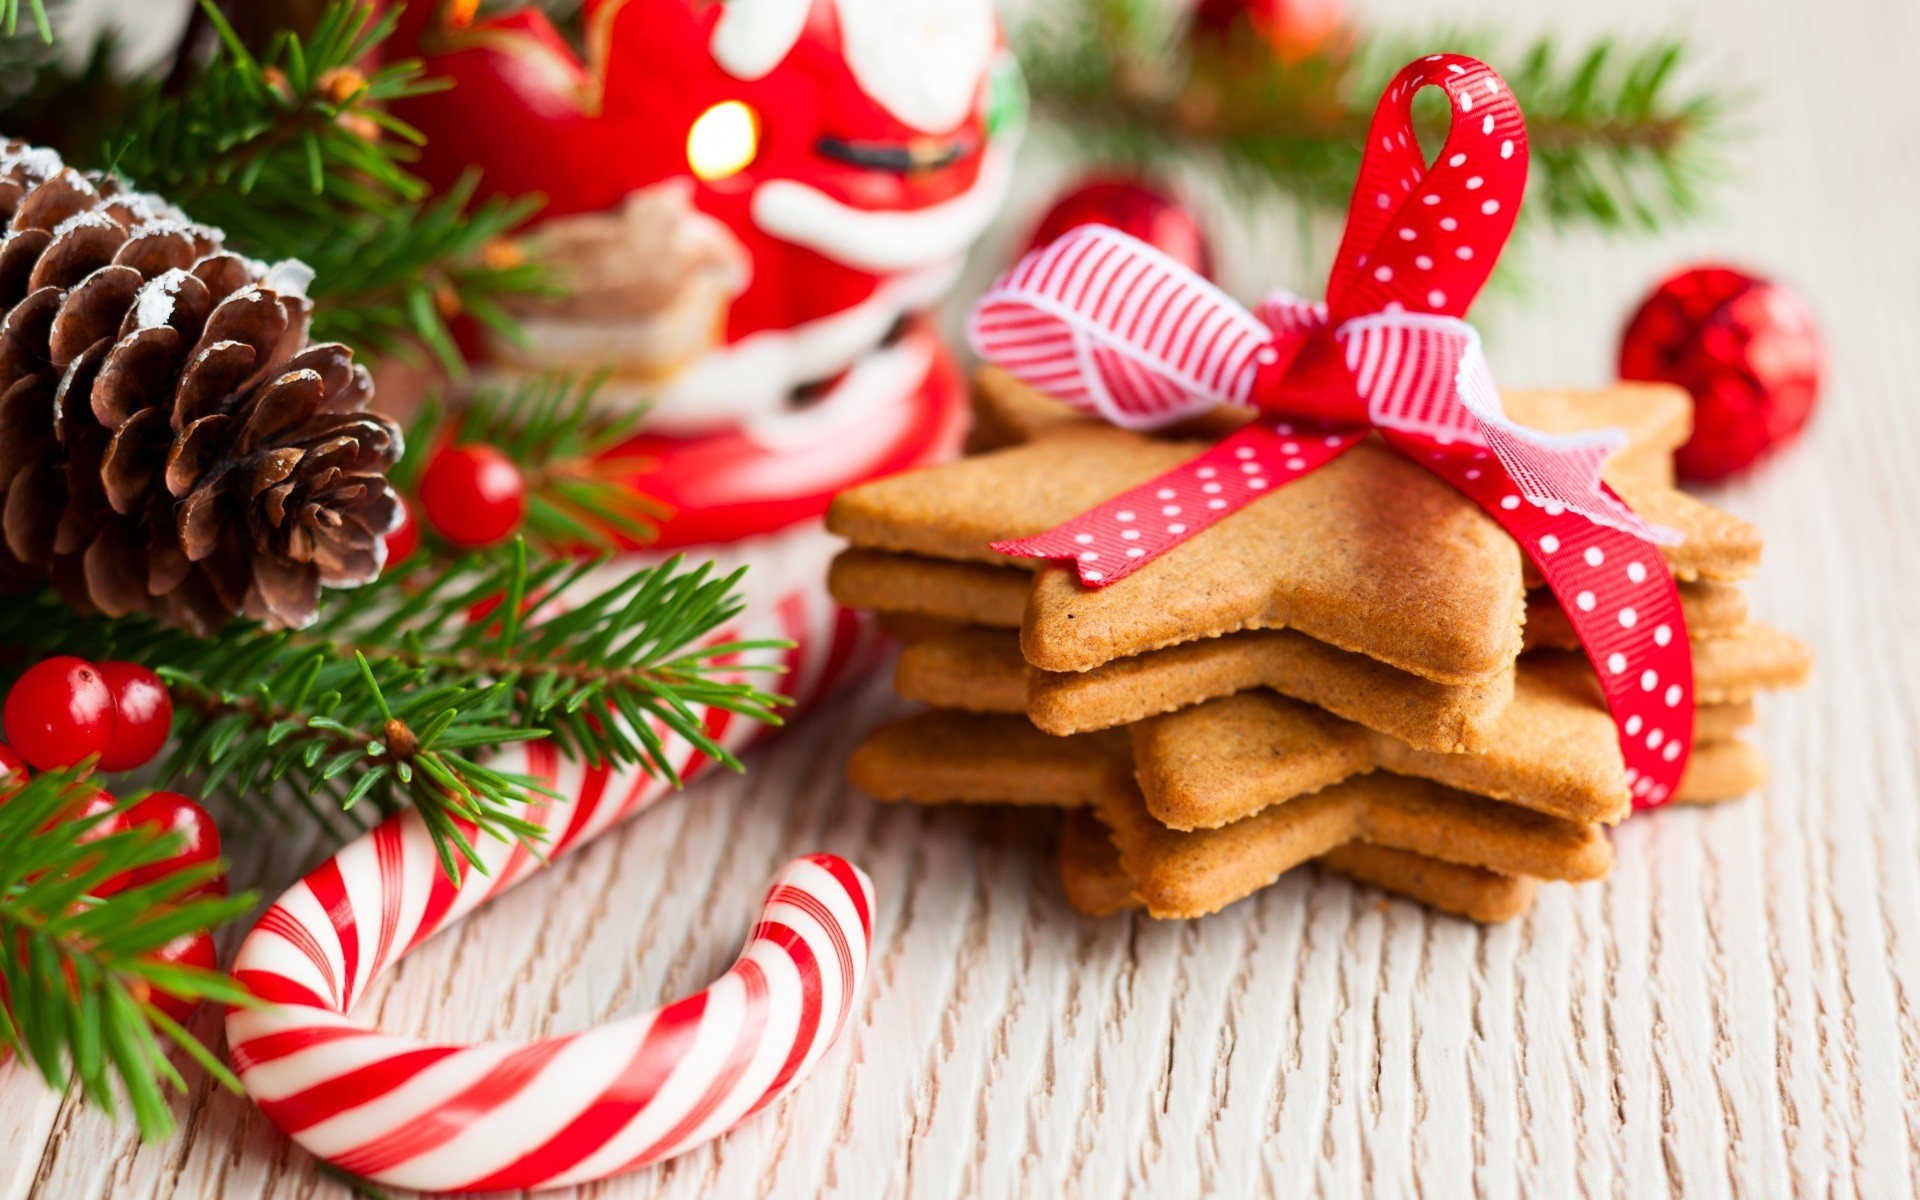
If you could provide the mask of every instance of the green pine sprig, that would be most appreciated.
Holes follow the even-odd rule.
[[[322,821],[334,812],[419,810],[451,875],[459,857],[480,868],[474,837],[536,840],[542,830],[519,815],[522,805],[556,796],[535,779],[488,766],[488,753],[515,742],[551,737],[561,752],[591,763],[629,764],[680,783],[659,729],[672,731],[718,762],[738,771],[740,763],[707,733],[693,706],[702,704],[774,723],[783,700],[739,679],[738,655],[785,644],[711,639],[742,611],[736,588],[744,570],[719,576],[710,563],[688,568],[679,558],[605,582],[604,560],[530,559],[519,539],[505,548],[418,570],[369,589],[329,593],[321,621],[310,632],[270,632],[243,620],[204,641],[141,617],[113,619],[77,614],[51,591],[0,608],[0,644],[31,644],[39,651],[150,664],[167,682],[176,700],[175,746],[163,776],[231,794],[241,806],[286,796]]]
[[[432,397],[412,425],[404,458],[388,475],[397,488],[412,494],[428,457],[443,445],[485,444],[498,450],[518,466],[526,486],[527,508],[523,528],[531,543],[546,551],[607,550],[651,542],[670,508],[634,489],[633,477],[654,465],[647,457],[620,453],[620,446],[634,436],[646,411],[639,408],[613,409],[596,401],[605,373],[582,379],[563,372],[542,374],[509,384],[472,388],[454,409]]]
[[[1147,168],[1195,162],[1212,167],[1248,201],[1289,194],[1312,208],[1341,211],[1349,201],[1373,107],[1392,73],[1412,57],[1442,49],[1476,55],[1500,69],[1527,116],[1533,167],[1523,221],[1656,231],[1699,212],[1719,165],[1719,153],[1736,101],[1726,94],[1687,83],[1687,47],[1673,38],[1631,43],[1608,38],[1571,54],[1550,36],[1516,48],[1510,38],[1482,30],[1436,30],[1429,34],[1334,39],[1321,49],[1283,60],[1244,19],[1217,36],[1195,37],[1162,9],[1136,0],[1071,0],[1043,8],[1015,34],[1037,113],[1064,125],[1088,154]],[[1415,113],[1424,146],[1436,150],[1445,134],[1445,105],[1424,96]]]
[[[175,90],[159,75],[113,83],[111,109],[83,123],[90,134],[104,123],[103,146],[50,138],[71,163],[119,173],[204,223],[224,229],[230,245],[258,259],[300,258],[314,268],[315,332],[369,354],[425,352],[456,377],[465,371],[448,323],[463,313],[513,339],[519,331],[500,299],[547,291],[543,268],[494,251],[497,243],[538,209],[540,197],[475,199],[473,178],[435,198],[409,169],[423,137],[389,111],[392,103],[452,86],[428,75],[419,59],[400,59],[366,67],[397,26],[398,5],[381,12],[366,0],[334,0],[306,38],[285,30],[258,56],[251,52],[212,0],[200,0],[201,11],[220,37],[212,60]],[[64,109],[85,108],[101,81],[77,76],[53,80],[22,99],[33,107],[18,114],[31,128],[43,123],[49,102],[65,95]],[[0,107],[0,130],[16,114]]]
[[[245,914],[255,902],[254,895],[189,897],[188,893],[225,871],[224,864],[207,863],[102,897],[98,894],[110,878],[164,861],[180,851],[183,835],[149,826],[101,834],[95,828],[138,801],[136,796],[89,818],[69,814],[95,787],[82,771],[45,772],[0,802],[0,1012],[0,1043],[29,1064],[54,1088],[77,1080],[86,1098],[112,1113],[124,1095],[144,1137],[163,1137],[173,1128],[164,1088],[185,1089],[186,1083],[167,1055],[161,1037],[169,1039],[224,1085],[238,1091],[237,1080],[211,1052],[154,1004],[155,993],[239,1005],[254,1002],[245,988],[220,972],[158,962],[151,956],[174,939],[201,933]]]

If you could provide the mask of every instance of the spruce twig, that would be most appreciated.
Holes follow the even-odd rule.
[[[533,546],[556,552],[615,550],[646,544],[657,536],[658,522],[672,513],[668,506],[633,489],[633,477],[655,465],[647,456],[621,452],[620,447],[634,436],[645,413],[643,409],[612,410],[595,400],[605,373],[583,379],[559,372],[528,377],[511,385],[476,387],[452,410],[438,397],[431,397],[413,424],[404,458],[388,475],[397,487],[412,494],[428,457],[441,445],[485,444],[499,450],[521,470],[528,500],[524,529]]]
[[[321,619],[310,632],[269,632],[242,620],[205,641],[141,618],[112,619],[78,614],[50,591],[0,608],[0,644],[31,644],[39,651],[146,662],[167,681],[176,699],[176,747],[164,774],[230,793],[242,806],[290,791],[298,803],[352,811],[365,802],[382,814],[414,805],[432,830],[445,870],[455,873],[457,858],[479,867],[474,837],[537,839],[542,830],[519,815],[520,806],[554,795],[536,780],[487,766],[488,753],[515,742],[552,737],[559,751],[591,763],[629,764],[680,783],[663,736],[675,732],[707,756],[736,770],[740,763],[708,734],[694,711],[698,704],[773,723],[782,700],[740,679],[739,655],[785,644],[726,640],[720,633],[742,610],[736,590],[742,572],[718,576],[710,563],[688,568],[677,558],[598,587],[591,575],[604,560],[529,559],[523,541],[498,550],[421,568],[382,586],[330,594]]]
[[[197,13],[220,35],[211,61],[178,79],[161,66],[142,79],[120,80],[110,70],[104,38],[87,69],[75,75],[52,58],[16,53],[28,76],[15,101],[0,107],[0,130],[51,145],[72,165],[117,172],[202,222],[223,228],[232,247],[263,261],[299,257],[315,268],[315,336],[344,341],[363,354],[426,352],[455,377],[465,371],[448,323],[467,314],[513,338],[518,329],[499,299],[547,290],[542,268],[495,254],[496,243],[537,209],[539,197],[475,199],[472,179],[435,198],[409,169],[422,135],[387,111],[392,102],[449,87],[412,58],[367,66],[397,25],[398,6],[379,12],[366,0],[334,0],[306,38],[284,31],[256,57],[211,0],[201,0]]]
[[[1348,203],[1373,105],[1391,73],[1411,57],[1440,48],[1474,54],[1501,69],[1527,116],[1534,167],[1523,220],[1654,231],[1697,211],[1717,165],[1715,155],[1732,101],[1717,92],[1684,86],[1685,47],[1675,39],[1653,39],[1636,45],[1607,39],[1569,57],[1551,37],[1514,50],[1509,39],[1474,29],[1334,42],[1313,53],[1283,62],[1244,20],[1221,37],[1189,37],[1133,0],[1073,0],[1044,10],[1016,34],[1037,111],[1063,123],[1092,155],[1143,166],[1197,161],[1216,168],[1250,200],[1287,193],[1314,207],[1339,210]],[[1425,99],[1415,110],[1424,145],[1436,148],[1445,130],[1445,105]]]

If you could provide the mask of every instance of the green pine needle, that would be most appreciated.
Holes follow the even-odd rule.
[[[150,956],[176,938],[211,930],[250,911],[254,895],[186,898],[188,893],[225,869],[210,863],[101,898],[96,894],[109,878],[164,861],[181,850],[183,835],[145,826],[81,840],[113,813],[78,819],[66,815],[96,787],[78,771],[42,772],[0,804],[0,997],[0,1042],[58,1089],[76,1080],[87,1099],[112,1113],[121,1097],[130,1103],[143,1137],[163,1137],[174,1127],[163,1088],[184,1089],[184,1082],[167,1058],[160,1037],[168,1037],[225,1086],[238,1090],[236,1079],[210,1052],[152,1003],[156,992],[226,1004],[253,1004],[248,990],[220,972],[158,963]],[[139,797],[121,800],[112,813],[125,812]]]
[[[43,0],[28,0],[28,6],[38,36],[44,44],[52,44],[53,33]],[[15,36],[18,31],[21,6],[20,0],[0,0],[0,25],[8,37]]]

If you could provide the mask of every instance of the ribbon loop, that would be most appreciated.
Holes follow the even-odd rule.
[[[1329,319],[1337,326],[1357,316],[1403,308],[1410,312],[1461,317],[1481,289],[1510,233],[1524,193],[1529,153],[1523,115],[1503,81],[1487,65],[1461,55],[1439,54],[1406,65],[1391,82],[1373,116],[1345,231],[1328,288]],[[1427,85],[1444,89],[1450,103],[1451,124],[1444,146],[1431,166],[1425,161],[1415,133],[1413,96]]]
[[[1256,368],[1277,359],[1272,331],[1210,283],[1147,244],[1105,226],[1081,226],[1027,256],[985,294],[969,317],[968,336],[975,351],[1025,382],[1082,411],[1094,413],[1123,428],[1138,429],[1164,426],[1221,403],[1249,403]]]

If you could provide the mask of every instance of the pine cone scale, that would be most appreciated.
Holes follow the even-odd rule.
[[[99,531],[85,550],[83,565],[88,595],[103,613],[117,617],[146,611],[150,606],[145,567],[145,547],[140,537],[123,522],[112,521]]]
[[[91,405],[94,416],[104,427],[117,428],[140,413],[155,409],[165,397],[160,385],[171,375],[181,347],[181,335],[170,326],[159,325],[139,329],[121,338],[108,352],[92,390]],[[167,415],[162,412],[163,425]]]
[[[173,441],[166,413],[158,407],[149,407],[136,412],[121,422],[106,449],[100,468],[101,479],[107,500],[116,513],[127,517],[136,513],[164,472],[168,448]]]
[[[113,257],[125,240],[125,230],[110,217],[100,213],[83,213],[71,218],[55,230],[53,240],[36,264],[28,280],[29,291],[49,286],[67,289],[75,287],[95,271],[111,264]]]
[[[36,182],[32,180],[32,166],[28,166],[28,179],[15,178],[29,189],[13,213],[11,225],[15,230],[36,229],[51,232],[71,217],[95,206],[101,198],[98,191],[79,174],[61,165],[48,177]]]
[[[252,347],[240,342],[225,341],[195,349],[188,357],[188,363],[175,390],[172,423],[175,433],[182,433],[193,423],[216,412],[222,400],[234,393],[252,370],[256,355]]]
[[[196,256],[193,240],[179,229],[155,226],[135,231],[115,255],[114,263],[135,268],[147,279],[157,279],[173,271],[184,272],[193,265]]]
[[[17,560],[39,567],[50,560],[60,513],[65,501],[65,487],[58,470],[40,459],[28,463],[16,474],[9,487],[4,508],[0,513],[0,525],[9,549]]]
[[[52,241],[52,233],[42,230],[30,229],[11,232],[0,245],[0,299],[9,305],[16,304],[28,294],[28,281],[36,264]]]
[[[45,288],[32,293],[9,311],[4,326],[0,326],[0,378],[11,380],[27,373],[49,367],[45,349],[64,294],[59,289]]]
[[[194,491],[197,483],[206,473],[209,462],[215,461],[216,450],[226,426],[230,424],[232,419],[227,413],[213,413],[194,422],[176,436],[170,447],[163,475],[167,490],[176,498],[184,499]]]
[[[67,293],[50,331],[49,358],[56,369],[64,369],[83,352],[103,341],[110,347],[144,280],[138,272],[128,267],[102,265]]]

